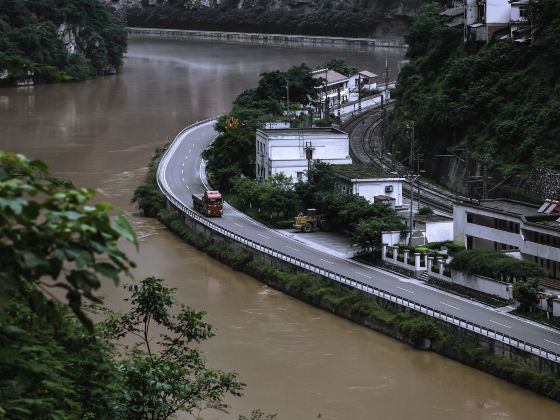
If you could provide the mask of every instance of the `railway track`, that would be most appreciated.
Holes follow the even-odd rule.
[[[362,164],[375,167],[383,174],[403,177],[410,172],[409,168],[399,163],[388,153],[381,153],[382,146],[379,131],[382,121],[381,110],[377,109],[360,115],[347,122],[343,127],[350,135],[350,152],[353,160]],[[420,197],[420,206],[428,206],[448,215],[452,215],[454,201],[461,198],[455,194],[422,178],[415,181],[414,189],[415,201]],[[403,195],[410,199],[411,193],[411,185],[407,183],[403,187]],[[389,109],[393,106],[389,103]]]

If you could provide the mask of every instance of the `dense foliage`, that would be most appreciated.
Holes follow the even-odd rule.
[[[451,269],[462,271],[468,274],[475,274],[489,277],[508,282],[543,276],[544,272],[540,267],[532,263],[517,259],[504,254],[498,253],[492,251],[472,250],[465,250],[456,254],[450,265]]]
[[[317,9],[304,12],[300,9],[287,10],[283,9],[270,9],[268,2],[264,0],[248,2],[243,7],[239,8],[226,2],[221,5],[212,8],[186,9],[184,0],[171,0],[161,4],[156,3],[150,6],[145,2],[142,7],[127,9],[128,24],[132,26],[166,28],[216,30],[250,32],[281,33],[317,35],[350,36],[368,36],[374,32],[377,24],[385,17],[370,11],[342,5],[333,8],[328,3]]]
[[[73,311],[83,322],[89,323],[81,309],[83,297],[91,301],[99,301],[94,292],[100,287],[102,278],[108,278],[118,284],[120,274],[127,274],[134,265],[116,245],[120,236],[136,244],[136,238],[126,219],[121,215],[111,221],[108,213],[113,207],[108,203],[90,204],[95,192],[91,190],[74,188],[70,183],[52,180],[49,176],[45,165],[39,161],[29,161],[23,156],[0,151],[0,239],[0,304],[6,294],[17,295],[27,300],[32,308],[40,313],[48,307],[46,297],[54,289],[63,289]]]
[[[175,303],[172,290],[166,287],[161,279],[151,278],[127,286],[131,295],[129,312],[122,314],[107,312],[107,320],[92,324],[91,314],[102,308],[96,293],[105,277],[115,282],[134,265],[116,245],[121,238],[136,243],[136,237],[123,216],[110,217],[111,206],[107,204],[92,204],[93,191],[75,188],[70,182],[51,178],[44,163],[10,153],[0,153],[0,417],[55,419],[71,418],[98,419],[167,419],[179,410],[200,417],[201,411],[208,408],[224,411],[227,407],[223,400],[226,395],[239,396],[243,387],[235,374],[209,368],[197,344],[213,336],[211,326],[204,321],[204,313]],[[143,340],[129,347],[122,347],[123,340],[128,334]],[[255,411],[250,419],[274,418]],[[153,343],[154,327],[158,327],[159,340]],[[84,308],[84,298],[95,305]]]
[[[37,81],[58,81],[81,80],[94,75],[117,71],[122,64],[122,58],[126,48],[126,31],[122,23],[98,0],[0,0],[0,71],[7,68],[10,78],[24,76],[29,71],[33,72]],[[74,35],[77,49],[74,53],[68,53],[61,31],[64,27]]]
[[[494,42],[480,47],[462,44],[462,30],[448,27],[444,18],[439,15],[440,6],[434,2],[421,9],[407,38],[409,48],[407,54],[411,63],[402,69],[395,95],[397,102],[396,113],[393,123],[393,131],[397,139],[405,140],[404,126],[411,120],[416,121],[416,137],[421,151],[427,155],[463,151],[472,158],[489,160],[496,168],[508,173],[523,172],[534,166],[560,169],[560,162],[556,157],[560,152],[560,78],[560,3],[556,0],[532,0],[531,5],[532,24],[537,28],[537,43],[532,46],[507,40]],[[402,153],[408,153],[408,142],[402,142]]]
[[[246,90],[239,95],[234,102],[232,111],[219,119],[216,127],[220,134],[217,138],[202,155],[207,161],[207,170],[213,173],[214,179],[220,187],[225,186],[232,177],[242,174],[254,178],[255,170],[255,157],[256,129],[262,126],[264,120],[281,120],[286,118],[283,114],[287,104],[287,91],[286,87],[288,82],[290,99],[292,103],[308,103],[310,97],[315,95],[314,87],[319,82],[311,76],[311,70],[304,64],[290,68],[285,72],[277,70],[261,74],[257,88]],[[301,119],[296,119],[295,124],[301,123]]]

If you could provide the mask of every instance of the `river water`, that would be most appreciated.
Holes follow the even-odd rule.
[[[137,263],[136,278],[154,275],[166,278],[170,285],[177,288],[178,301],[208,312],[208,320],[215,326],[217,336],[203,346],[211,366],[238,372],[242,380],[248,384],[243,398],[231,400],[231,414],[208,413],[205,418],[232,418],[256,408],[278,413],[280,419],[474,419],[560,419],[560,405],[515,386],[432,353],[417,351],[397,341],[297,301],[223,265],[182,243],[153,220],[130,216],[140,238],[140,251],[124,245]],[[82,83],[0,89],[0,148],[45,160],[56,175],[73,179],[77,185],[97,188],[99,199],[111,201],[126,211],[134,211],[130,198],[135,187],[142,182],[152,151],[191,122],[228,111],[235,96],[256,83],[260,73],[304,62],[313,67],[334,55],[345,57],[350,64],[382,74],[387,53],[391,79],[395,77],[402,52],[395,50],[360,51],[345,49],[306,48],[217,43],[202,41],[140,40],[131,40],[123,73]],[[109,306],[124,309],[125,292],[107,285],[103,290]]]

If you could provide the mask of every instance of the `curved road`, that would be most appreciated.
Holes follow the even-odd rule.
[[[560,331],[509,314],[503,313],[499,310],[431,287],[415,279],[404,277],[373,267],[326,253],[276,232],[250,218],[226,204],[223,218],[212,218],[212,222],[233,232],[294,257],[303,260],[330,271],[334,271],[350,278],[370,285],[482,326],[486,328],[532,344],[560,355]],[[192,207],[191,194],[206,191],[205,173],[201,155],[218,133],[213,129],[215,121],[209,121],[184,131],[178,136],[160,165],[160,180],[163,188],[186,207]]]

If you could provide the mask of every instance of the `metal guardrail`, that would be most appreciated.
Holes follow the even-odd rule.
[[[287,254],[235,233],[214,223],[185,205],[175,198],[172,193],[164,188],[161,180],[164,175],[162,169],[162,163],[170,158],[169,154],[180,137],[187,131],[199,125],[215,120],[215,117],[194,123],[182,130],[177,136],[161,158],[157,173],[157,182],[160,189],[165,196],[176,208],[195,221],[225,236],[256,250],[292,264],[297,267],[304,269],[375,296],[408,308],[467,330],[495,340],[554,362],[560,363],[560,354],[547,350],[543,348],[471,322],[455,316],[405,298],[323,268]]]

